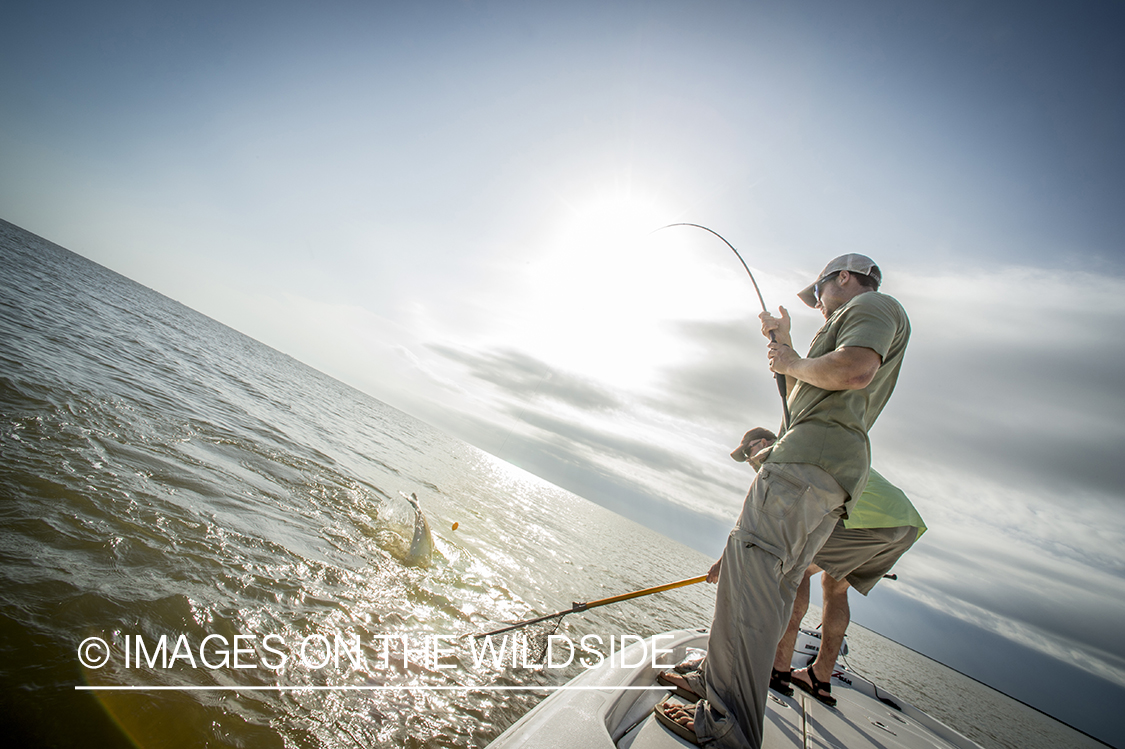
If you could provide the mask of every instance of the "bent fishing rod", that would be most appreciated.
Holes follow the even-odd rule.
[[[661,227],[654,231],[659,231],[672,227],[685,226],[698,228],[708,232],[724,242],[739,260],[749,276],[764,313],[768,311],[759,287],[749,267],[737,249],[725,238],[710,228],[694,223],[681,222],[671,224]],[[787,389],[785,375],[774,372],[775,377],[783,408],[784,425],[788,427],[790,420],[790,415],[787,402]],[[776,336],[774,331],[770,331],[770,340],[776,342]]]

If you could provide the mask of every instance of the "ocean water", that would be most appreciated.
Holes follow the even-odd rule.
[[[23,746],[256,747],[482,747],[545,696],[542,686],[563,683],[582,669],[578,662],[544,668],[515,648],[493,662],[462,635],[706,572],[712,560],[499,460],[105,268],[0,220],[0,709],[10,743]],[[850,665],[987,747],[1046,747],[1100,745],[1056,721],[860,627],[852,627]],[[574,643],[584,636],[601,637],[588,655],[609,655],[610,641],[709,624],[713,598],[709,585],[697,585],[564,617],[557,633]],[[428,523],[433,552],[419,557],[412,493]],[[89,690],[90,686],[145,687],[132,690]]]

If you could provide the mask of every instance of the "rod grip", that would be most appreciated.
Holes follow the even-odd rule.
[[[787,428],[790,421],[790,415],[787,402],[787,387],[785,375],[774,372],[775,379],[782,402],[783,410],[783,426]],[[770,330],[770,340],[776,343],[776,337],[775,332]]]

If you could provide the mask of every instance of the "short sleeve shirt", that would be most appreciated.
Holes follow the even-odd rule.
[[[914,527],[919,529],[918,538],[925,531],[926,527],[919,513],[902,490],[897,487],[872,468],[869,472],[869,478],[862,494],[847,519],[843,520],[845,528],[883,528]]]
[[[813,339],[807,358],[820,357],[844,347],[865,347],[874,350],[883,361],[871,382],[864,389],[832,391],[821,389],[799,380],[788,397],[790,422],[766,459],[767,463],[806,463],[819,466],[831,475],[850,496],[844,512],[849,515],[867,482],[870,463],[870,445],[867,433],[893,392],[910,335],[910,324],[903,306],[891,296],[872,291],[855,296],[833,313]]]

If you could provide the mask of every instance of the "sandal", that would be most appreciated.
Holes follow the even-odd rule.
[[[772,668],[769,688],[785,696],[792,696],[794,693],[791,685],[791,671],[780,671]]]
[[[687,686],[680,686],[672,682],[669,678],[669,674],[665,671],[659,671],[656,676],[656,680],[658,684],[669,687],[675,695],[690,702],[697,702],[703,697]],[[681,674],[675,674],[685,681],[685,684],[690,683]]]
[[[804,670],[811,682],[811,686],[807,685],[802,679],[793,679],[791,682],[804,691],[808,693],[824,704],[833,707],[837,704],[836,699],[831,696],[831,687],[830,680],[824,683],[818,679],[811,666]]]
[[[659,722],[682,739],[694,745],[699,745],[700,742],[693,729],[690,729],[677,721],[666,712],[669,707],[681,707],[673,703],[663,702],[654,706],[654,715],[658,722]]]

